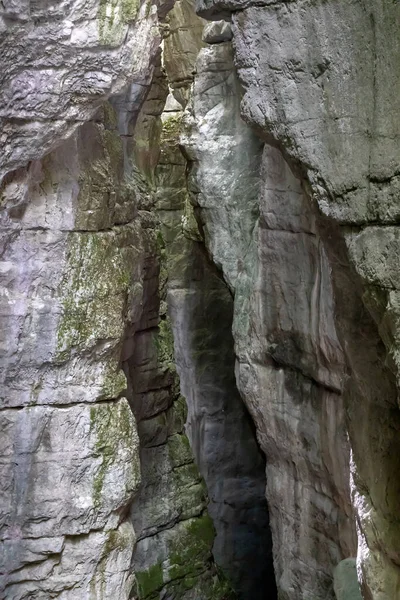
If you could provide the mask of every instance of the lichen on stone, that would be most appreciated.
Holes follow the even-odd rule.
[[[108,234],[94,233],[70,233],[68,244],[67,265],[59,289],[62,301],[62,309],[57,336],[57,359],[61,361],[68,359],[74,348],[87,348],[94,345],[98,339],[120,338],[123,330],[123,317],[125,304],[131,277],[131,267],[129,263],[130,248],[118,247],[114,232]]]
[[[180,535],[168,541],[168,557],[164,562],[160,561],[153,565],[148,570],[136,572],[136,577],[138,586],[138,597],[142,600],[154,600],[160,597],[161,590],[165,593],[170,594],[175,598],[182,598],[188,590],[198,590],[204,600],[220,600],[233,598],[230,586],[221,573],[212,570],[212,556],[211,551],[215,535],[215,531],[210,516],[205,514],[181,523]]]
[[[135,421],[131,410],[126,400],[122,399],[117,403],[106,403],[94,404],[90,409],[90,431],[95,437],[94,451],[100,456],[101,461],[93,480],[93,502],[95,509],[101,507],[103,499],[103,488],[108,471],[117,460],[120,447],[132,448],[134,454],[137,441],[137,435]],[[137,455],[131,466],[132,470],[125,482],[126,490],[128,497],[137,486],[140,480],[140,465],[139,458]]]
[[[135,572],[138,590],[138,595],[140,599],[155,598],[159,597],[158,593],[161,589],[163,585],[163,568],[161,563],[154,564],[147,570]]]
[[[104,45],[119,45],[122,41],[126,30],[126,26],[135,20],[140,6],[139,0],[100,0],[98,16],[98,29],[100,42]]]

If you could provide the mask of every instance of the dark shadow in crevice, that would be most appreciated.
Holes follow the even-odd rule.
[[[206,483],[210,500],[208,509],[216,530],[216,537],[213,550],[215,560],[231,583],[240,600],[275,600],[277,596],[272,557],[272,543],[265,489],[266,485],[265,458],[257,443],[255,427],[236,387],[234,343],[232,332],[233,310],[233,297],[216,266],[211,262],[202,243],[192,242],[190,252],[190,268],[186,272],[184,284],[186,292],[182,295],[182,287],[169,290],[169,303],[174,329],[176,359],[182,390],[188,405],[187,431],[199,469]]]

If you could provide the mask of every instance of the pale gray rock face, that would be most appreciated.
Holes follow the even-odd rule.
[[[145,94],[134,84],[100,108],[95,119],[87,122],[50,153],[7,175],[3,183],[3,240],[1,270],[5,285],[2,297],[2,407],[1,484],[6,493],[2,496],[0,529],[2,549],[0,594],[12,599],[97,599],[159,598],[160,593],[189,600],[219,598],[224,591],[219,582],[211,552],[215,534],[207,509],[206,491],[184,433],[185,405],[180,395],[173,365],[172,333],[158,324],[165,314],[160,307],[160,247],[158,226],[153,209],[152,173],[158,161],[159,118],[168,92],[157,64],[155,81],[141,110]],[[124,361],[126,378],[120,367]]]
[[[104,99],[123,90],[129,81],[146,88],[150,84],[152,75],[152,61],[160,40],[157,30],[157,7],[149,1],[140,5],[138,0],[98,1],[81,2],[77,0],[66,0],[60,3],[4,2],[0,12],[0,43],[3,67],[0,82],[0,121],[2,130],[0,180],[9,171],[24,166],[30,161],[41,157],[70,136],[79,125],[92,118]]]
[[[188,148],[182,153],[179,143],[180,131],[186,128],[179,105],[168,100],[163,115],[163,139],[158,169],[157,207],[166,248],[168,283],[168,304],[174,338],[175,360],[180,379],[180,387],[188,407],[186,428],[197,464],[206,484],[209,496],[208,512],[212,518],[216,531],[213,553],[216,562],[230,581],[239,598],[263,598],[266,589],[274,590],[271,557],[271,544],[265,495],[264,461],[256,442],[252,425],[235,384],[233,342],[231,331],[233,305],[231,295],[221,276],[208,259],[189,199],[186,176]],[[235,94],[236,79],[233,75],[231,47],[221,44],[221,51],[216,58],[206,47],[199,52],[209,69],[232,103],[238,107],[238,98]],[[248,142],[251,136],[246,126],[239,121],[231,128],[236,130],[238,145],[241,134]],[[213,36],[225,36],[229,27],[218,25],[213,26]],[[170,81],[173,94],[177,85],[181,94],[180,82],[172,69]],[[188,39],[182,38],[180,46],[184,48]],[[207,81],[204,77],[204,91],[207,98]],[[221,145],[215,143],[215,150],[221,152]],[[225,155],[228,160],[232,155],[227,150]],[[256,141],[256,152],[261,145]],[[220,185],[231,185],[228,180]],[[214,93],[217,103],[220,97]],[[193,42],[189,40],[189,49]]]
[[[275,392],[269,392],[266,408],[259,408],[263,389],[278,388],[277,375],[287,366],[297,371],[295,391],[299,392],[302,376],[312,380],[306,385],[316,386],[318,414],[331,416],[319,431],[328,431],[328,437],[316,433],[309,439],[321,440],[315,455],[325,466],[331,490],[328,494],[350,516],[343,494],[331,489],[343,490],[349,463],[344,436],[344,408],[351,450],[351,491],[358,529],[358,572],[364,597],[380,600],[397,597],[400,578],[397,510],[399,489],[392,476],[398,469],[400,416],[397,402],[398,360],[398,270],[394,258],[397,254],[399,111],[399,48],[396,42],[400,16],[399,4],[357,0],[345,3],[327,2],[198,1],[199,14],[214,18],[231,13],[236,66],[244,91],[241,107],[242,116],[267,141],[271,141],[285,153],[287,168],[298,180],[297,189],[285,191],[273,184],[267,203],[277,198],[280,210],[268,208],[266,216],[260,204],[260,231],[257,244],[260,255],[260,300],[256,322],[274,324],[273,330],[261,337],[260,347],[268,353],[261,368],[269,371],[262,388],[257,391],[257,377],[250,369],[248,391],[255,391],[253,403],[256,422],[262,419]],[[316,562],[332,565],[341,555],[354,557],[347,528],[332,537],[342,550],[330,550],[326,559],[319,549]],[[308,598],[310,589],[296,591],[296,577],[279,569],[279,558],[276,562],[278,585],[284,598]],[[243,374],[240,344],[237,340],[239,389]],[[327,464],[343,464],[343,468],[327,468],[322,449],[331,455]],[[302,508],[311,510],[308,491],[304,489],[299,497],[308,499]],[[303,572],[297,585],[313,585]],[[294,475],[305,482],[311,470]],[[272,504],[271,475],[268,480],[268,498]],[[307,570],[314,564],[314,555],[306,560]],[[299,452],[293,448],[289,454],[291,463]],[[269,160],[264,158],[267,185]],[[274,414],[282,411],[282,401],[276,406]],[[295,534],[295,544],[300,541],[301,530]],[[287,543],[280,533],[280,549]],[[241,323],[234,337],[240,340]],[[276,465],[282,472],[283,456]],[[282,431],[270,434],[272,442]],[[315,591],[322,595],[321,581]],[[315,419],[307,418],[307,429]],[[272,518],[273,528],[280,521]],[[325,576],[331,578],[331,566]]]
[[[126,400],[122,399],[113,405],[100,403],[91,406],[79,404],[62,410],[51,407],[33,407],[23,410],[6,410],[1,413],[3,435],[7,438],[2,446],[2,480],[1,524],[2,542],[1,587],[3,596],[11,599],[48,598],[56,594],[61,598],[106,598],[115,593],[126,599],[133,584],[133,575],[129,571],[134,535],[132,526],[126,522],[119,524],[118,512],[129,500],[139,483],[138,459],[137,455],[138,443],[134,420]],[[100,452],[100,442],[105,445]]]
[[[140,484],[139,443],[135,419],[123,394],[127,383],[118,365],[127,323],[134,329],[141,316],[146,232],[137,213],[135,195],[121,139],[116,129],[117,115],[103,99],[134,81],[142,87],[150,81],[159,40],[156,7],[114,3],[112,20],[105,4],[73,2],[51,5],[4,3],[2,9],[2,170],[1,259],[1,418],[2,422],[1,465],[1,596],[13,599],[75,599],[128,598],[135,579],[130,563],[136,536],[125,512]],[[132,89],[131,102],[139,112],[142,97],[135,85]]]
[[[333,293],[328,259],[316,226],[316,220],[300,182],[278,149],[262,144],[240,118],[239,106],[241,91],[233,69],[230,44],[217,44],[200,51],[192,99],[184,118],[189,132],[181,139],[193,164],[190,183],[194,205],[198,208],[207,246],[215,264],[219,266],[234,295],[233,331],[237,358],[236,373],[238,387],[247,404],[257,429],[258,438],[267,459],[267,493],[273,542],[275,575],[280,599],[333,598],[332,573],[339,561],[355,551],[355,535],[349,489],[349,457],[342,392],[345,363],[333,320]]]
[[[161,112],[167,93],[157,56],[160,39],[157,22],[172,6],[132,0],[39,2],[4,0],[0,9],[1,240],[0,349],[1,385],[0,500],[0,596],[11,600],[169,598],[226,600],[231,591],[217,579],[210,548],[245,600],[276,594],[269,566],[272,533],[275,575],[280,600],[359,600],[394,600],[400,587],[399,522],[400,416],[398,407],[400,282],[398,262],[400,47],[396,42],[400,23],[400,3],[380,0],[293,0],[197,0],[201,16],[224,20],[207,24],[193,14],[191,0],[178,0],[165,31],[164,64],[170,83],[160,152]],[[188,405],[187,434],[208,489],[217,536],[208,515],[206,493],[183,427],[186,412],[173,364],[171,326],[166,310],[166,269],[177,366]],[[264,496],[264,465],[239,394],[247,405],[265,455],[270,526]],[[162,223],[161,236],[154,215],[154,197]],[[197,54],[198,58],[196,79],[190,91]],[[231,38],[238,78],[233,68]]]
[[[348,558],[340,562],[334,573],[334,588],[337,600],[362,600],[361,594],[357,577],[356,562],[355,558]]]
[[[1,542],[4,549],[1,591],[9,599],[36,598],[105,598],[115,594],[127,599],[134,581],[129,562],[135,540],[132,525],[121,517],[140,483],[139,444],[135,421],[126,399],[119,397],[127,385],[118,365],[126,323],[139,317],[142,282],[143,248],[141,226],[138,220],[115,228],[110,202],[117,203],[121,188],[113,198],[106,184],[122,187],[123,156],[118,135],[109,127],[100,122],[85,125],[66,143],[40,161],[36,161],[7,179],[4,196],[8,203],[3,214],[2,259],[2,375],[1,388],[3,431],[1,479]]]
[[[232,38],[232,31],[230,23],[222,21],[216,21],[218,22],[208,23],[205,27],[203,33],[203,41],[207,43],[212,44],[230,41]]]
[[[211,553],[215,534],[207,509],[206,491],[183,430],[186,411],[173,365],[172,333],[165,326],[165,282],[160,276],[160,235],[153,209],[154,173],[159,153],[160,116],[168,92],[161,71],[156,6],[122,0],[118,2],[65,3],[57,6],[3,4],[2,41],[8,66],[3,75],[3,160],[6,173],[2,184],[1,323],[1,412],[2,429],[0,485],[4,491],[0,503],[0,596],[11,600],[34,599],[92,600],[171,597],[192,600],[226,597],[226,588],[220,584]],[[164,17],[171,3],[164,3],[158,13]]]

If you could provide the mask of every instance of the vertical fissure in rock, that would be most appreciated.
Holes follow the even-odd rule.
[[[186,113],[171,92],[167,101],[163,116],[160,159],[157,168],[157,208],[165,250],[167,277],[167,301],[174,339],[174,358],[180,381],[180,389],[186,401],[188,411],[186,429],[198,468],[206,484],[209,500],[208,509],[216,531],[213,554],[216,563],[229,581],[239,598],[276,598],[276,591],[272,561],[271,536],[265,490],[265,459],[257,443],[254,427],[236,387],[234,343],[232,334],[233,306],[232,292],[206,250],[203,229],[192,206],[194,177],[190,150],[182,140],[182,132],[187,132],[188,107]],[[221,70],[216,80],[230,78],[227,87],[222,90],[237,109],[238,105],[237,84],[233,71],[230,42],[217,45]],[[256,215],[249,201],[247,220],[241,224],[249,233]],[[255,170],[258,160],[251,152],[259,152],[259,143],[253,148],[250,143],[250,162]],[[240,117],[235,113],[234,121],[240,129]],[[223,36],[229,36],[229,27],[223,26]],[[231,79],[234,94],[228,92]],[[215,103],[220,101],[215,94]]]
[[[229,25],[220,22],[206,26],[204,38],[209,44],[199,52],[192,99],[185,113],[185,128],[181,141],[192,164],[188,187],[209,255],[221,271],[233,294],[233,319],[230,325],[234,340],[236,384],[255,424],[260,445],[266,457],[267,488],[266,493],[270,515],[275,578],[280,598],[333,598],[333,571],[343,558],[355,556],[355,539],[349,491],[349,448],[346,429],[344,400],[340,392],[345,370],[343,354],[335,329],[333,296],[329,262],[316,223],[316,218],[302,187],[302,182],[280,151],[256,135],[240,118],[241,91],[233,64]],[[203,292],[197,290],[191,294],[191,303]],[[181,296],[178,284],[174,295],[179,303]]]
[[[254,426],[237,389],[235,378],[235,359],[232,332],[233,304],[232,296],[220,274],[210,261],[201,243],[194,242],[192,248],[192,271],[182,287],[169,289],[169,300],[174,332],[176,365],[180,376],[181,390],[188,404],[187,431],[200,472],[206,483],[209,499],[208,510],[217,532],[212,552],[216,562],[227,576],[240,599],[275,599],[276,595],[268,511],[265,495],[265,459],[257,443]]]
[[[161,598],[179,598],[189,600],[214,598],[218,600],[223,597],[225,588],[217,573],[212,554],[212,547],[215,534],[211,519],[207,512],[207,496],[205,486],[196,466],[184,427],[186,416],[186,404],[179,391],[179,382],[174,363],[172,330],[166,308],[166,290],[167,274],[164,244],[155,207],[157,192],[155,173],[159,155],[161,122],[160,117],[167,95],[166,81],[158,63],[149,93],[139,113],[133,115],[135,136],[126,140],[127,150],[132,161],[131,193],[135,199],[137,215],[142,225],[141,247],[142,255],[140,283],[130,289],[131,318],[126,331],[121,359],[128,384],[127,396],[136,420],[140,444],[140,486],[131,503],[129,519],[136,536],[130,571],[135,574],[135,583],[129,596],[134,599],[153,600]],[[120,125],[125,133],[133,126],[128,120]]]

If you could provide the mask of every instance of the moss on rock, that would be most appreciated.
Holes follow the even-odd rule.
[[[131,470],[126,479],[126,491],[128,495],[136,488],[140,480],[140,461],[136,452],[138,445],[136,427],[133,415],[127,401],[123,399],[117,403],[95,404],[90,408],[90,431],[95,434],[95,451],[102,459],[93,481],[93,503],[96,508],[102,505],[104,484],[107,473],[115,462],[118,461],[121,447],[130,449],[132,454]]]
[[[161,139],[161,143],[169,142],[174,141],[178,143],[181,132],[183,125],[183,118],[182,120],[183,111],[174,115],[167,117],[163,122],[162,135]]]
[[[100,0],[99,10],[97,16],[99,40],[102,44],[114,46],[119,45],[122,41],[126,31],[126,27],[124,27],[135,20],[140,6],[139,0]]]
[[[158,591],[163,587],[163,569],[161,563],[157,563],[148,569],[148,570],[136,572],[137,589],[138,595],[140,599],[155,598],[159,597]]]
[[[108,234],[90,233],[74,233],[70,235],[66,270],[60,285],[59,291],[62,298],[62,312],[57,335],[57,358],[62,361],[68,358],[73,347],[85,348],[93,344],[98,339],[120,338],[123,330],[123,315],[131,277],[130,248],[120,248],[112,231]]]

